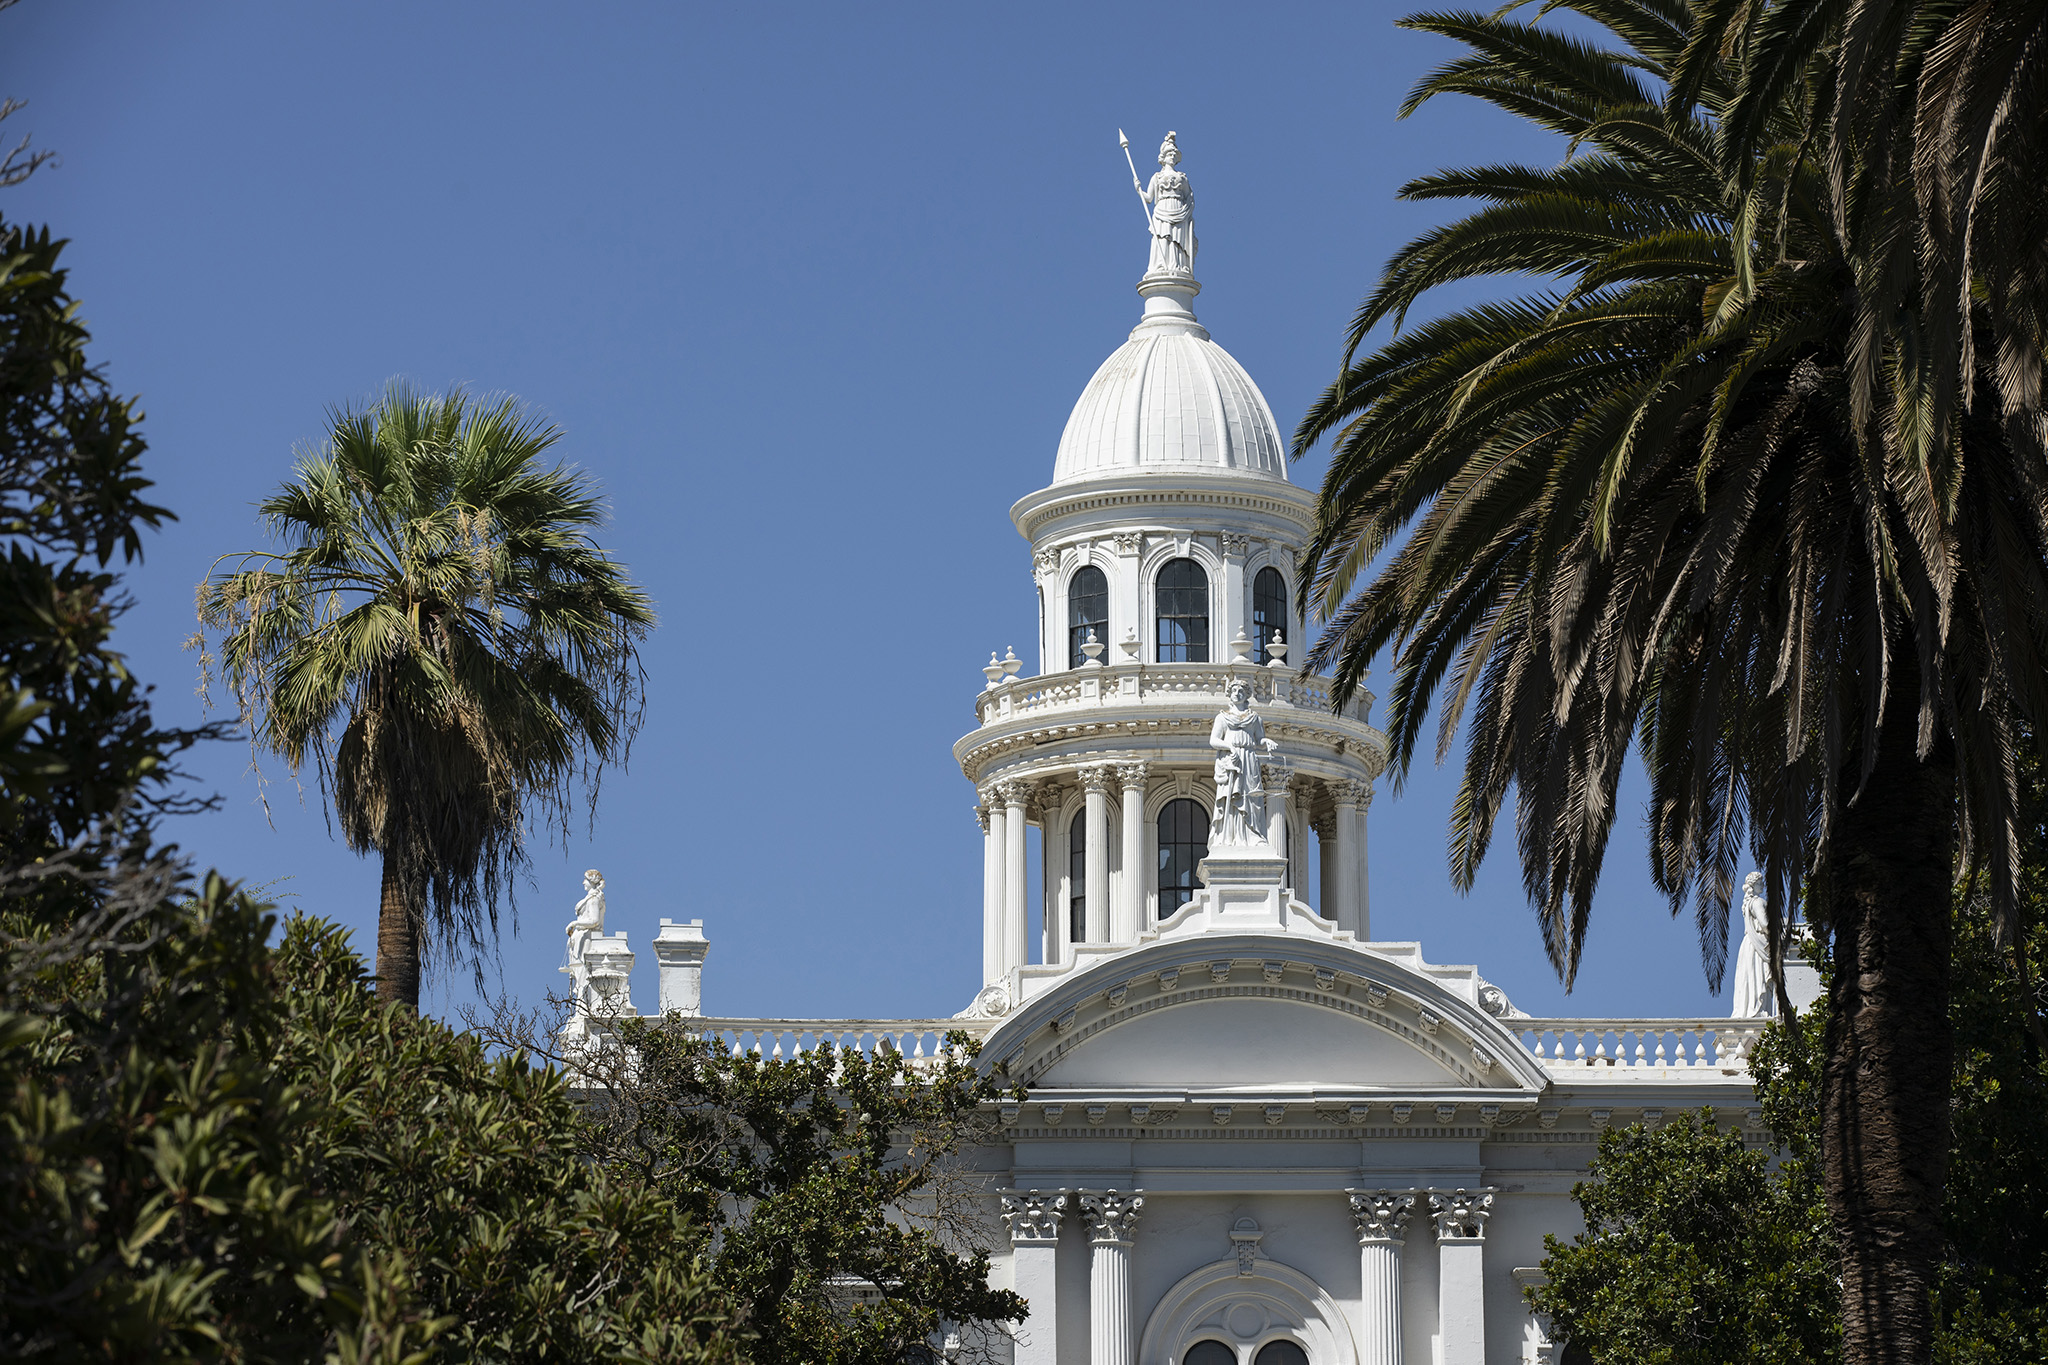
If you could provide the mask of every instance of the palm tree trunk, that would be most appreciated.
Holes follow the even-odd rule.
[[[419,1000],[421,973],[418,920],[398,871],[396,857],[387,851],[383,859],[376,960],[377,996],[384,1003],[400,1003],[417,1014]]]
[[[1942,1252],[1943,1193],[1948,1157],[1951,1042],[1948,1014],[1955,777],[1953,751],[1941,741],[1925,762],[1916,757],[1917,673],[1909,661],[1903,678],[1895,675],[1875,768],[1860,795],[1836,823],[1831,917],[1833,965],[1822,1089],[1822,1162],[1827,1201],[1841,1259],[1844,1365],[1925,1365],[1931,1356],[1934,1293]]]

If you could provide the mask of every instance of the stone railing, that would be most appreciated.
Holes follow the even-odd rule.
[[[770,1059],[790,1059],[829,1043],[841,1051],[872,1055],[885,1050],[898,1051],[914,1064],[938,1059],[944,1052],[944,1036],[955,1029],[977,1038],[987,1034],[994,1022],[990,1020],[916,1019],[910,1020],[697,1018],[688,1021],[688,1028],[699,1037],[720,1042],[735,1054],[750,1053]]]
[[[1502,1020],[1518,1036],[1525,1048],[1548,1069],[1555,1071],[1579,1068],[1655,1069],[1688,1068],[1746,1070],[1749,1054],[1762,1030],[1764,1020],[1716,1019],[1551,1019],[1519,1018]]]
[[[1717,1019],[1559,1019],[1515,1018],[1502,1021],[1533,1057],[1553,1072],[1595,1067],[1622,1070],[1690,1069],[1743,1071],[1765,1021]],[[841,1050],[871,1055],[882,1049],[896,1050],[914,1063],[940,1058],[946,1033],[957,1030],[979,1039],[996,1027],[991,1019],[912,1019],[882,1020],[699,1018],[687,1022],[696,1035],[717,1041],[735,1053],[750,1053],[772,1059],[791,1059],[828,1042]]]
[[[982,725],[1100,707],[1193,700],[1221,705],[1233,676],[1253,681],[1255,704],[1277,704],[1328,712],[1330,701],[1330,679],[1320,676],[1302,677],[1289,668],[1239,664],[1164,664],[1126,663],[1083,667],[1028,679],[1016,678],[985,689],[976,697],[977,714]],[[1354,701],[1345,711],[1353,719],[1363,719],[1364,704]]]

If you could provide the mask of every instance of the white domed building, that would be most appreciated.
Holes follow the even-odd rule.
[[[955,1020],[701,1020],[732,1045],[789,1051],[825,1038],[930,1055],[947,1029],[965,1028],[1029,1095],[1000,1109],[1004,1143],[982,1154],[1008,1247],[994,1273],[1032,1308],[1011,1344],[1017,1365],[1507,1365],[1560,1357],[1521,1295],[1538,1274],[1545,1234],[1578,1231],[1570,1189],[1584,1174],[1600,1130],[1708,1105],[1758,1121],[1744,1058],[1761,1020],[1525,1018],[1473,967],[1430,964],[1418,943],[1375,941],[1368,897],[1368,808],[1388,751],[1365,694],[1333,713],[1324,680],[1296,675],[1304,627],[1292,610],[1298,555],[1312,529],[1313,495],[1289,482],[1280,429],[1255,382],[1196,320],[1191,199],[1170,134],[1151,187],[1153,246],[1138,323],[1085,387],[1059,440],[1050,483],[1010,509],[1034,563],[1041,624],[1036,674],[1015,657],[990,660],[972,729],[954,746],[984,830],[983,969]],[[705,942],[699,926],[664,923],[657,941],[663,1008],[696,1013]],[[589,952],[614,979],[631,967],[623,937],[597,935]],[[1043,904],[1027,905],[1027,826],[1041,829]]]

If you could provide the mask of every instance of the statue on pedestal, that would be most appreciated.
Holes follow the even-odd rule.
[[[1188,177],[1177,169],[1181,156],[1177,146],[1177,133],[1168,131],[1157,155],[1161,169],[1152,175],[1148,184],[1140,187],[1134,170],[1132,180],[1148,210],[1152,243],[1147,275],[1192,276],[1192,264],[1198,247],[1192,224],[1192,192]]]
[[[605,901],[604,880],[599,870],[590,868],[584,875],[585,894],[574,906],[575,916],[564,929],[567,939],[567,961],[562,970],[572,975],[572,994],[579,1005],[587,1008],[597,1003],[590,986],[589,970],[584,958],[591,938],[605,933]]]
[[[1778,1012],[1773,972],[1768,947],[1768,913],[1762,873],[1752,871],[1745,880],[1742,906],[1744,934],[1738,949],[1735,973],[1731,991],[1731,1018],[1774,1017]]]
[[[1213,721],[1210,743],[1219,752],[1214,764],[1216,796],[1211,818],[1211,847],[1257,847],[1266,845],[1264,758],[1280,746],[1265,736],[1262,719],[1251,706],[1251,686],[1241,679],[1232,681],[1228,689],[1230,703]]]

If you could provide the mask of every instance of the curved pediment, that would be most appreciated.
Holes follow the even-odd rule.
[[[1011,1079],[1031,1088],[1087,1089],[1301,1086],[1359,1093],[1458,1089],[1533,1093],[1543,1089],[1548,1079],[1514,1036],[1483,1011],[1405,964],[1350,944],[1274,934],[1228,934],[1160,942],[1118,955],[1074,974],[1028,1004],[990,1034],[983,1047],[984,1062],[1005,1067]]]

